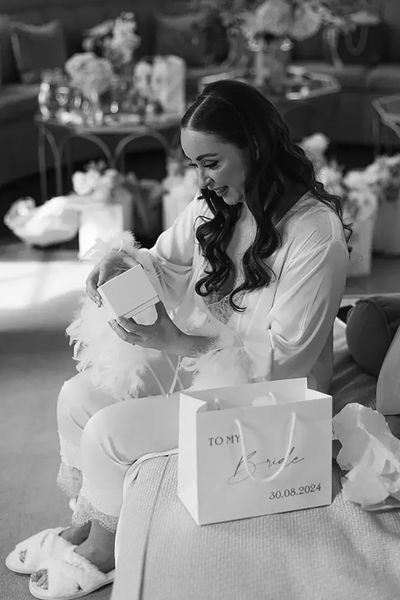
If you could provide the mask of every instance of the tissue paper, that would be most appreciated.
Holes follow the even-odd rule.
[[[340,441],[342,447],[337,456],[337,462],[342,469],[349,472],[342,478],[343,494],[345,499],[360,504],[364,510],[377,510],[400,507],[400,441],[392,435],[383,415],[376,411],[356,403],[351,403],[344,407],[333,419],[334,438]]]

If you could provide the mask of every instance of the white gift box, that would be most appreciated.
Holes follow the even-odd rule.
[[[171,55],[165,56],[156,56],[153,61],[151,80],[151,87],[156,98],[160,103],[165,112],[181,115],[185,109],[185,61],[180,57]]]
[[[98,291],[103,301],[103,305],[112,319],[120,317],[129,318],[134,317],[136,321],[138,315],[142,316],[146,315],[150,316],[155,314],[154,306],[159,300],[158,296],[151,282],[147,276],[142,266],[138,264],[130,269],[99,286]]]
[[[327,505],[331,503],[332,415],[332,397],[307,388],[307,378],[268,381],[225,388],[180,392],[178,474],[178,496],[196,522],[200,525]]]

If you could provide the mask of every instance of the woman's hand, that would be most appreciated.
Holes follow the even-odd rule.
[[[89,298],[99,306],[101,306],[102,301],[100,295],[97,290],[98,287],[112,278],[128,270],[139,263],[127,253],[116,251],[112,251],[105,256],[102,260],[98,262],[89,274],[86,280],[86,292]]]
[[[135,322],[134,319],[126,319],[121,317],[117,320],[110,321],[110,325],[115,333],[124,341],[131,344],[166,352],[177,355],[186,356],[194,356],[198,353],[208,348],[212,341],[208,338],[200,336],[189,336],[182,332],[173,322],[170,318],[162,302],[158,302],[155,306],[157,313],[157,320],[151,325],[142,325]]]

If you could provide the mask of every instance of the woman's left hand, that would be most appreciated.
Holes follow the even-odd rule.
[[[150,348],[175,354],[180,354],[180,347],[182,343],[182,338],[186,336],[182,331],[178,329],[168,315],[162,302],[158,302],[155,306],[157,313],[157,320],[152,325],[142,325],[135,322],[132,318],[128,319],[120,317],[116,320],[111,321],[110,325],[114,331],[122,340],[133,345],[139,345],[146,348]]]

